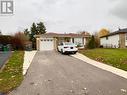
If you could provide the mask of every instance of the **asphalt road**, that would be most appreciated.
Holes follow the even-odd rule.
[[[5,52],[0,51],[0,69],[8,59],[11,54],[10,50],[9,52],[7,52],[9,51]]]
[[[100,69],[86,63],[70,56],[66,55],[62,55],[56,52],[50,52],[37,52],[26,76],[20,87],[19,87],[10,93],[9,95],[127,95],[127,91],[126,93],[127,87],[127,79],[125,79],[123,78],[106,71]]]

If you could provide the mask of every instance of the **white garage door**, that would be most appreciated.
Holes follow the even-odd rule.
[[[40,51],[44,51],[53,50],[54,48],[54,43],[53,38],[44,38],[40,40]]]

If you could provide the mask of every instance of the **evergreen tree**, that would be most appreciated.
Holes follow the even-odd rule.
[[[44,22],[39,22],[41,23],[37,23],[37,33],[35,34],[42,34],[46,33],[46,28],[43,23]]]
[[[35,50],[36,46],[36,38],[34,36],[36,35],[37,31],[37,27],[35,23],[33,23],[30,30],[31,30],[30,39],[31,42],[32,40],[32,46]]]
[[[28,28],[26,29],[24,29],[24,33],[27,37],[29,34]]]
[[[34,50],[36,47],[36,38],[33,36],[42,34],[46,33],[46,28],[43,23],[44,22],[40,22],[36,24],[34,23],[33,23],[30,29],[30,33],[27,28],[26,30],[25,28],[24,33],[27,37],[28,35],[31,42],[32,42]]]
[[[88,47],[89,49],[93,49],[96,48],[96,45],[94,36],[92,35],[91,39],[89,40]]]
[[[30,40],[30,30],[29,32],[27,27],[25,30],[24,28],[24,34],[27,38],[28,39]]]

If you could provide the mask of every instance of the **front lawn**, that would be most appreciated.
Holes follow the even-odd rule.
[[[122,69],[126,71],[127,71],[127,49],[107,49],[100,48],[96,49],[84,50],[80,50],[79,52],[87,56],[88,57],[97,61],[105,63],[112,66],[116,67],[120,69]]]
[[[19,86],[21,83],[23,79],[22,70],[23,64],[24,52],[22,51],[17,51],[13,52],[13,53],[8,62],[5,66],[5,67],[1,73],[0,71],[0,92],[5,93],[6,93],[11,90]]]

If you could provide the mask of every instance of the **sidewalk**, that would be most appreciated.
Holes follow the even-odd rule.
[[[71,56],[81,60],[87,63],[97,67],[101,69],[105,70],[117,75],[127,79],[127,72],[117,68],[107,65],[103,63],[98,62],[87,57],[82,54],[78,53],[74,55],[71,55]]]
[[[25,75],[26,74],[29,67],[32,62],[33,59],[37,51],[25,51],[24,59],[23,68],[23,75]]]

